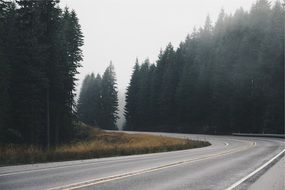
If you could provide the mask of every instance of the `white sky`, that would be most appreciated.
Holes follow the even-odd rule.
[[[223,7],[226,13],[233,13],[237,8],[243,7],[247,11],[256,0],[61,0],[60,7],[66,6],[76,11],[81,25],[85,43],[83,47],[84,60],[82,64],[83,67],[79,69],[80,74],[78,75],[79,81],[77,88],[78,92],[85,75],[92,72],[102,74],[112,59],[117,75],[117,80],[120,91],[124,91],[129,82],[135,60],[137,56],[140,62],[149,57],[151,62],[155,62],[161,48],[165,48],[170,41],[176,48],[182,40],[184,40],[187,34],[192,32],[194,26],[198,27],[203,25],[206,17],[209,13],[213,23]]]

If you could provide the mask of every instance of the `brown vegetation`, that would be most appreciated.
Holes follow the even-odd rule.
[[[26,163],[46,162],[55,161],[61,161],[81,159],[97,158],[102,157],[114,156],[149,153],[196,148],[210,145],[210,143],[201,141],[195,141],[187,139],[172,138],[163,136],[158,136],[142,134],[129,134],[117,132],[108,132],[101,130],[83,126],[80,135],[85,137],[85,141],[79,140],[75,141],[70,144],[62,145],[54,148],[48,151],[46,151],[36,146],[5,145],[0,146],[0,164],[4,165]]]

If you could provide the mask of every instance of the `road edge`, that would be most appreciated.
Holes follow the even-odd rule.
[[[242,189],[246,189],[260,177],[274,165],[285,155],[285,149],[284,149],[268,161],[259,167],[249,174],[233,184],[229,187],[225,189],[227,190]]]

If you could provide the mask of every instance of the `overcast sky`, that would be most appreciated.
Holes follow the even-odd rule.
[[[187,34],[192,32],[194,26],[198,27],[203,25],[206,17],[209,13],[213,23],[214,23],[222,7],[226,13],[234,13],[235,10],[242,7],[246,10],[250,9],[251,5],[256,0],[61,0],[60,7],[66,6],[76,11],[81,25],[85,44],[83,47],[84,60],[82,64],[83,67],[79,69],[80,74],[78,75],[79,81],[77,88],[78,91],[85,75],[92,72],[102,74],[112,59],[117,75],[117,80],[120,91],[124,91],[129,82],[136,56],[140,62],[149,57],[151,62],[155,62],[161,48],[165,48],[170,41],[176,48],[182,40],[184,40]]]

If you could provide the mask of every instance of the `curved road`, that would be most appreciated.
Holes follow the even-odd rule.
[[[154,134],[188,138],[195,140],[206,140],[212,143],[210,147],[161,153],[106,158],[64,162],[59,162],[43,164],[25,165],[2,167],[0,169],[0,190],[11,189],[67,189],[124,190],[131,189],[138,190],[153,189],[157,190],[190,189],[248,189],[257,178],[265,172],[273,163],[269,162],[273,158],[280,155],[276,160],[282,157],[284,153],[284,139],[279,139],[256,137],[216,136],[157,133]],[[264,170],[260,167],[267,165]]]

